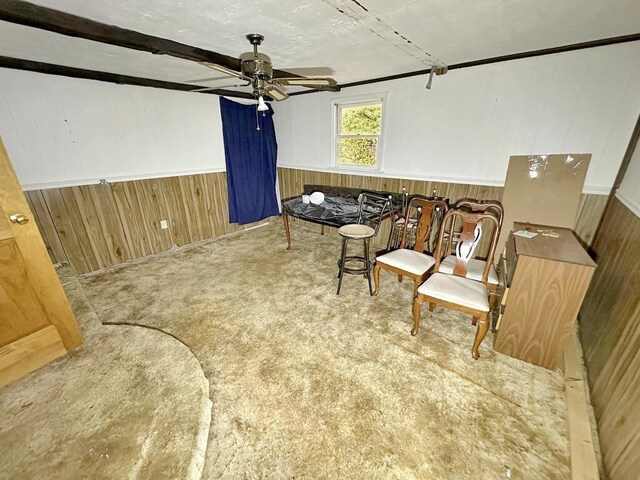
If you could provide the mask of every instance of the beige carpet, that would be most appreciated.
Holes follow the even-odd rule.
[[[211,402],[208,397],[208,383],[196,359],[187,347],[164,333],[134,326],[102,326],[85,299],[82,288],[67,272],[63,277],[66,292],[85,336],[83,347],[0,390],[0,479],[14,480],[129,479],[200,479],[204,460],[204,450],[210,423]]]
[[[397,283],[394,275],[382,273],[381,295],[371,299],[363,277],[346,276],[341,296],[335,295],[339,243],[334,233],[323,236],[293,224],[293,249],[287,252],[280,222],[264,227],[85,278],[82,285],[101,322],[140,324],[163,330],[184,342],[198,359],[209,381],[213,408],[203,478],[246,479],[438,479],[569,478],[569,460],[563,378],[559,373],[548,371],[494,352],[490,335],[481,347],[481,360],[473,361],[470,354],[474,331],[467,316],[438,308],[431,317],[425,307],[419,335],[411,338],[411,282]]]

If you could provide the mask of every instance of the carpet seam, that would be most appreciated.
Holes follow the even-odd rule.
[[[205,373],[201,362],[191,348],[184,342],[174,335],[159,328],[140,324],[123,322],[104,322],[97,313],[87,297],[85,293],[85,289],[77,276],[63,284],[66,286],[76,283],[82,293],[82,296],[87,306],[102,326],[113,326],[136,327],[152,330],[168,336],[175,340],[187,349],[198,366],[206,387],[205,404],[201,426],[200,431],[197,437],[194,447],[195,451],[190,460],[187,469],[187,479],[200,480],[204,474],[204,469],[207,449],[211,427],[212,412],[211,411],[213,404],[211,397],[211,386],[208,378]]]

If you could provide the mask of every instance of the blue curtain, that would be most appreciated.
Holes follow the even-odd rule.
[[[231,223],[245,224],[258,221],[273,215],[279,215],[279,210],[276,193],[276,172],[277,146],[273,118],[273,111],[270,106],[268,111],[256,113],[256,106],[242,104],[220,97],[220,102],[226,163],[229,204],[229,217]],[[258,123],[261,130],[256,129]]]

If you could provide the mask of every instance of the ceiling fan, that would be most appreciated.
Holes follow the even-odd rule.
[[[277,101],[285,100],[289,96],[283,87],[288,86],[294,86],[305,87],[323,90],[337,90],[337,83],[333,78],[325,77],[308,77],[289,74],[292,76],[275,76],[270,57],[265,54],[258,52],[258,46],[264,41],[264,36],[256,33],[246,35],[247,40],[253,45],[253,51],[241,54],[239,58],[241,62],[239,71],[234,70],[214,63],[201,62],[202,65],[228,75],[237,77],[246,83],[232,86],[252,86],[253,93],[259,103],[258,110],[264,110],[268,108],[264,102],[265,96]],[[221,87],[212,87],[194,90],[199,92]]]

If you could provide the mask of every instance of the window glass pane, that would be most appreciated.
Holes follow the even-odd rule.
[[[342,106],[340,109],[340,129],[339,134],[380,134],[382,106],[381,102],[376,104],[349,106]]]
[[[337,163],[341,165],[352,165],[372,167],[376,167],[377,161],[377,157],[378,137],[347,137],[338,139],[338,158]]]

